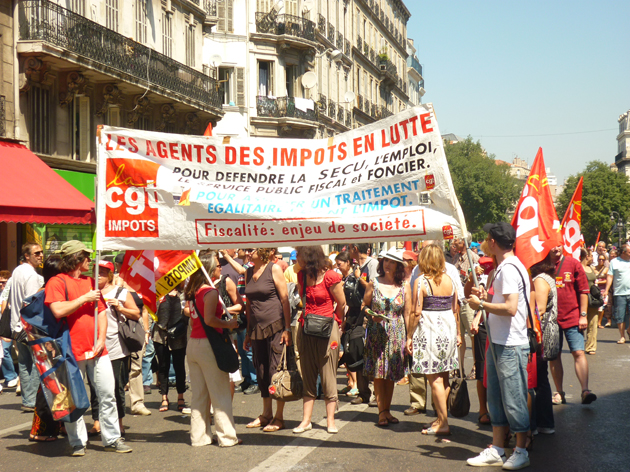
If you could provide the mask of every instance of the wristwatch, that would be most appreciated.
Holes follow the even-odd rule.
[[[483,303],[483,301],[480,301],[479,306],[479,310],[481,310],[479,311],[484,310]]]
[[[585,312],[581,312],[580,315],[582,317],[586,317],[587,315],[587,313]]]

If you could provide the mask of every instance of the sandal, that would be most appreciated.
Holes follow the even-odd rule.
[[[430,428],[423,429],[421,432],[422,435],[443,436],[451,436],[452,432],[451,434],[450,428],[448,431],[444,431],[434,430],[433,427],[428,427]]]
[[[265,427],[270,423],[271,419],[260,415],[258,418],[251,422],[246,425],[246,428],[256,428]]]
[[[552,400],[553,405],[566,404],[565,393],[566,392],[554,392]]]
[[[589,390],[583,390],[582,393],[582,404],[589,404],[593,402],[597,399],[597,396]]]
[[[384,419],[381,419],[381,414],[390,412],[388,411],[390,410],[383,410],[379,412],[378,417],[379,415],[377,426],[381,427],[385,427],[389,426],[390,422],[386,414]]]
[[[169,410],[169,408],[170,402],[167,400],[163,400],[160,406],[159,411],[160,412],[165,412]]]
[[[91,429],[91,430],[87,432],[88,437],[95,437],[101,434],[101,432],[102,431],[98,430]]]
[[[626,342],[625,337],[620,339],[617,342],[617,344],[625,344]]]
[[[182,411],[186,408],[186,404],[184,399],[178,399],[177,402],[177,410],[180,412],[184,412]]]
[[[47,436],[33,435],[29,435],[29,441],[34,442],[52,442],[57,440],[57,436]]]
[[[531,431],[527,432],[526,447],[525,449],[529,452],[530,452],[533,450],[533,446],[534,438]]]
[[[269,424],[264,427],[262,431],[265,432],[276,432],[280,430],[285,429],[285,426],[284,421],[276,418],[273,418]]]
[[[490,425],[491,423],[490,416],[489,418],[489,413],[485,413],[481,415],[480,415],[478,419],[478,423],[482,425]],[[484,420],[484,418],[487,418],[487,420]]]

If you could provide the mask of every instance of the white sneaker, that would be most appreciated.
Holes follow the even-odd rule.
[[[530,461],[527,453],[522,453],[515,449],[513,453],[507,461],[503,465],[503,469],[508,470],[518,470],[530,466]]]
[[[506,458],[505,454],[499,455],[497,451],[493,447],[489,447],[482,451],[478,456],[471,458],[467,460],[468,465],[473,466],[479,467],[494,466],[503,466],[506,462]]]
[[[18,384],[19,380],[18,378],[14,378],[14,379],[5,383],[5,387],[8,388],[16,388]]]

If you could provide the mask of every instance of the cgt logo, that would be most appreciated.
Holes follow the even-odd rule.
[[[106,173],[106,210],[105,235],[111,237],[158,237],[158,196],[156,191],[150,188],[156,181],[159,165],[152,162],[136,159],[108,159]]]

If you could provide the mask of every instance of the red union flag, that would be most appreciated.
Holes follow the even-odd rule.
[[[145,306],[151,313],[155,313],[156,309],[155,269],[155,251],[151,250],[137,250],[131,251],[126,251],[122,267],[119,276],[132,288],[141,295]]]
[[[561,233],[563,245],[563,254],[566,256],[571,256],[580,261],[580,249],[584,242],[581,232],[582,198],[582,191],[583,177],[581,177],[568,207],[564,216],[561,227]]]
[[[524,187],[511,224],[516,230],[515,252],[523,264],[528,268],[545,258],[550,249],[560,244],[562,239],[558,230],[560,226],[548,183],[544,162],[542,148],[539,148],[536,158],[532,166],[530,174]]]

